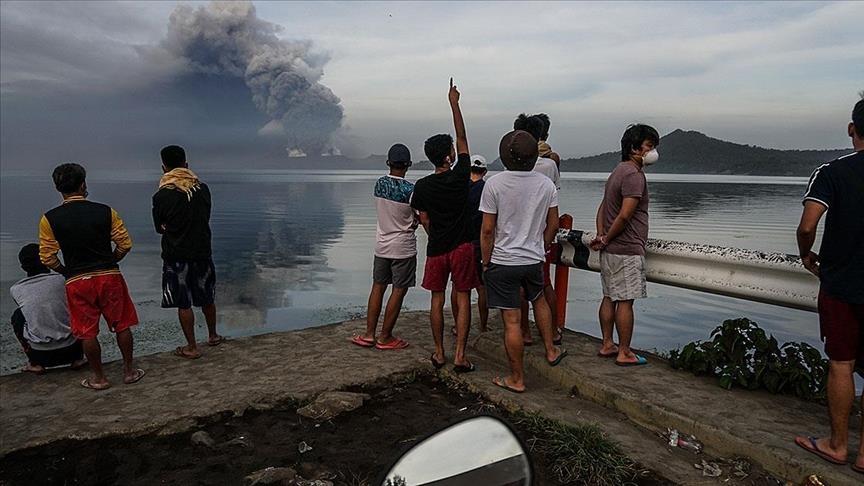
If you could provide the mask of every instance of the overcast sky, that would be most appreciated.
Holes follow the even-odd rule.
[[[314,69],[310,77],[341,99],[343,126],[333,137],[336,148],[353,155],[385,152],[392,142],[405,142],[420,160],[423,140],[434,133],[452,132],[446,97],[448,77],[453,76],[461,91],[472,150],[494,158],[497,142],[519,112],[548,112],[553,122],[550,144],[565,156],[589,155],[614,149],[626,124],[636,121],[651,123],[665,134],[677,128],[698,130],[724,140],[780,148],[840,148],[850,146],[844,130],[858,91],[864,89],[864,59],[860,31],[864,2],[668,3],[358,3],[253,2],[259,19],[284,27],[275,35],[285,41],[307,41],[303,57]],[[0,6],[0,91],[2,98],[0,153],[3,168],[49,167],[63,159],[136,166],[149,159],[162,143],[181,142],[205,156],[256,161],[256,147],[271,143],[261,129],[274,117],[258,108],[242,78],[192,76],[177,55],[163,49],[171,14],[180,3],[202,6],[197,2],[3,2]]]

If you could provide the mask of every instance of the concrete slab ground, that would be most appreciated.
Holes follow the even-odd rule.
[[[204,358],[191,362],[166,353],[139,358],[137,365],[147,370],[147,376],[135,385],[122,385],[119,362],[106,366],[114,386],[105,392],[93,392],[77,385],[88,371],[59,371],[40,376],[19,374],[0,377],[0,455],[66,438],[93,438],[111,435],[178,432],[195,426],[197,422],[225,412],[239,413],[250,408],[267,409],[291,399],[303,401],[323,391],[379,381],[427,369],[432,348],[427,312],[410,312],[402,315],[396,333],[413,344],[405,350],[386,352],[352,346],[347,340],[366,326],[362,321],[350,321],[342,324],[235,339],[215,348],[204,348]],[[833,485],[860,484],[861,479],[847,467],[830,466],[800,450],[790,441],[798,433],[820,434],[828,430],[824,406],[762,393],[720,389],[713,381],[674,371],[657,359],[641,369],[624,369],[596,356],[596,341],[585,335],[568,333],[564,340],[570,354],[559,367],[551,368],[543,361],[541,345],[525,349],[529,371],[528,394],[509,396],[488,384],[492,374],[506,371],[499,322],[492,321],[493,331],[472,338],[472,351],[481,370],[460,377],[495,401],[541,412],[548,417],[573,423],[596,422],[636,460],[673,481],[691,485],[704,480],[693,476],[691,458],[666,449],[655,433],[670,426],[695,435],[706,444],[706,454],[723,457],[748,456],[776,476],[800,482],[805,475],[816,473]],[[579,397],[569,398],[575,386]]]

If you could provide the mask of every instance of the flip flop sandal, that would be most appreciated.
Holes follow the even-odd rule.
[[[395,350],[407,348],[410,344],[408,342],[400,338],[393,338],[390,342],[384,343],[376,342],[375,347],[380,350]]]
[[[603,353],[599,352],[598,351],[597,356],[603,358],[616,358],[618,354],[617,350],[616,352],[607,353]]]
[[[832,457],[818,448],[817,442],[818,438],[810,436],[805,441],[800,438],[796,437],[795,442],[798,446],[828,462],[839,465],[844,465],[848,464],[848,461],[842,461]]]
[[[476,369],[475,365],[472,363],[468,363],[468,365],[454,365],[453,370],[456,373],[462,374],[465,373],[469,373],[475,371]]]
[[[860,467],[856,466],[858,465],[853,464],[851,467],[853,471],[854,471],[860,474],[864,474],[864,468]]]
[[[647,365],[648,363],[647,359],[642,356],[637,355],[637,361],[633,362],[620,362],[616,360],[615,363],[616,365],[624,367],[631,367],[638,366]]]
[[[133,380],[129,381],[124,380],[124,384],[130,385],[138,382],[145,376],[146,372],[146,371],[138,367],[135,371],[135,377]]]
[[[350,341],[354,344],[361,347],[367,348],[371,348],[376,346],[375,340],[368,340],[364,338],[364,337],[360,335],[355,335]]]
[[[219,336],[218,340],[212,341],[211,342],[208,338],[207,345],[213,347],[218,346],[223,343],[227,340],[224,336]]]
[[[200,354],[196,355],[191,355],[184,352],[182,346],[176,347],[173,353],[174,355],[182,358],[190,360],[194,360],[200,358],[201,356]]]
[[[557,329],[556,332],[557,338],[553,340],[553,344],[557,346],[562,344],[563,338],[563,332],[561,329]]]
[[[524,388],[523,390],[516,389],[506,384],[507,383],[499,377],[494,378],[491,382],[498,387],[513,393],[520,394],[525,392]]]
[[[97,386],[94,386],[94,385],[90,383],[89,378],[84,378],[80,383],[81,386],[85,388],[98,391],[105,390],[109,388],[110,388],[110,384],[101,387]]]
[[[436,370],[443,368],[446,364],[446,359],[445,362],[438,362],[435,358],[434,352],[430,357],[430,360],[433,366]]]
[[[553,367],[557,366],[562,361],[564,357],[566,357],[568,353],[567,350],[561,350],[561,352],[558,357],[554,360],[553,361],[549,361],[548,364]]]

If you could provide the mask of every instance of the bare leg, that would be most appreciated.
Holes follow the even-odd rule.
[[[831,425],[831,434],[829,438],[822,438],[817,441],[817,447],[823,452],[839,460],[846,460],[848,452],[848,433],[849,417],[854,399],[855,388],[853,376],[855,361],[831,361],[829,363],[829,370],[827,388],[828,408]],[[863,461],[860,451],[856,463],[860,465]]]
[[[363,336],[364,340],[371,341],[375,339],[377,326],[381,311],[383,298],[387,285],[376,283],[373,284],[369,297],[367,307],[366,332]]]
[[[551,362],[557,359],[562,352],[560,348],[554,345],[555,333],[555,328],[552,324],[552,315],[545,298],[542,295],[532,302],[536,324],[540,332],[545,347],[547,360]]]
[[[446,298],[444,290],[439,292],[432,292],[430,315],[430,320],[432,333],[435,346],[435,359],[440,363],[445,362],[445,356],[443,342],[443,332],[444,328],[443,313],[444,302]]]
[[[453,319],[454,324],[452,327],[451,331],[454,336],[458,335],[457,334],[457,327],[455,323],[458,321],[458,313],[459,311],[455,289],[451,289],[450,297],[451,295],[450,304],[451,312]]]
[[[136,377],[136,370],[133,361],[133,335],[130,329],[128,328],[116,334],[116,338],[118,346],[120,349],[123,361],[124,377],[124,381],[127,382],[134,381]]]
[[[516,309],[505,309],[501,311],[504,324],[504,332],[505,348],[510,368],[510,375],[503,379],[505,384],[517,390],[525,390],[523,358],[524,346],[521,324],[520,310]]]
[[[480,331],[483,332],[487,331],[488,327],[488,319],[489,311],[487,301],[487,295],[485,285],[477,288],[478,294],[478,310],[480,321]]]
[[[208,329],[208,342],[211,343],[218,342],[221,338],[216,329],[217,323],[216,308],[215,304],[207,304],[202,307],[202,311],[205,317],[205,321]]]
[[[523,338],[523,344],[528,345],[533,344],[533,339],[531,335],[529,320],[529,305],[527,300],[524,295],[524,291],[520,291],[521,296],[522,295],[520,311],[520,326]]]
[[[178,316],[180,321],[181,327],[187,342],[187,345],[181,348],[182,353],[187,356],[200,356],[200,352],[198,351],[195,336],[195,331],[194,327],[195,323],[194,311],[190,308],[185,309],[178,309]],[[118,333],[118,345],[120,337]]]
[[[633,304],[633,300],[616,301],[615,316],[615,323],[619,339],[619,347],[617,361],[622,363],[627,362],[635,362],[637,359],[630,347],[632,339],[634,325]]]
[[[457,333],[454,362],[455,365],[468,365],[469,362],[465,355],[466,354],[467,342],[470,330],[470,322],[471,318],[470,305],[470,290],[465,292],[455,292],[458,312],[458,318],[456,322]]]
[[[554,291],[554,289],[551,285],[547,285],[544,289],[544,297],[550,310],[551,315],[551,319],[552,325],[557,331],[560,335],[560,329],[563,329],[563,325],[558,329],[557,322],[557,314],[556,310],[557,302],[557,297]]]
[[[859,439],[860,437],[858,455],[855,463],[858,468],[864,468],[864,420],[861,420],[860,432]],[[861,402],[861,409],[864,410],[864,393],[862,393]]]
[[[393,338],[392,332],[394,328],[401,310],[404,298],[409,288],[403,288],[393,287],[385,309],[384,320],[381,333],[378,338],[378,342],[383,343],[390,342]]]
[[[98,388],[102,387],[103,388],[109,386],[109,382],[105,376],[102,366],[101,355],[101,347],[97,338],[95,338],[81,340],[84,353],[90,365],[93,376],[89,379],[89,383],[93,386]]]
[[[618,352],[618,348],[615,344],[613,338],[615,320],[616,304],[608,297],[604,297],[598,312],[602,336],[602,344],[599,352],[605,355]]]

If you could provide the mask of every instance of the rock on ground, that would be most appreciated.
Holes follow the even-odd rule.
[[[279,484],[292,484],[296,477],[295,469],[279,467],[269,467],[264,469],[254,472],[245,478],[244,484],[250,486]]]
[[[324,421],[329,420],[344,412],[351,411],[356,409],[363,405],[364,401],[371,398],[368,394],[332,391],[328,391],[322,393],[311,403],[297,410],[299,415],[318,421]]]

